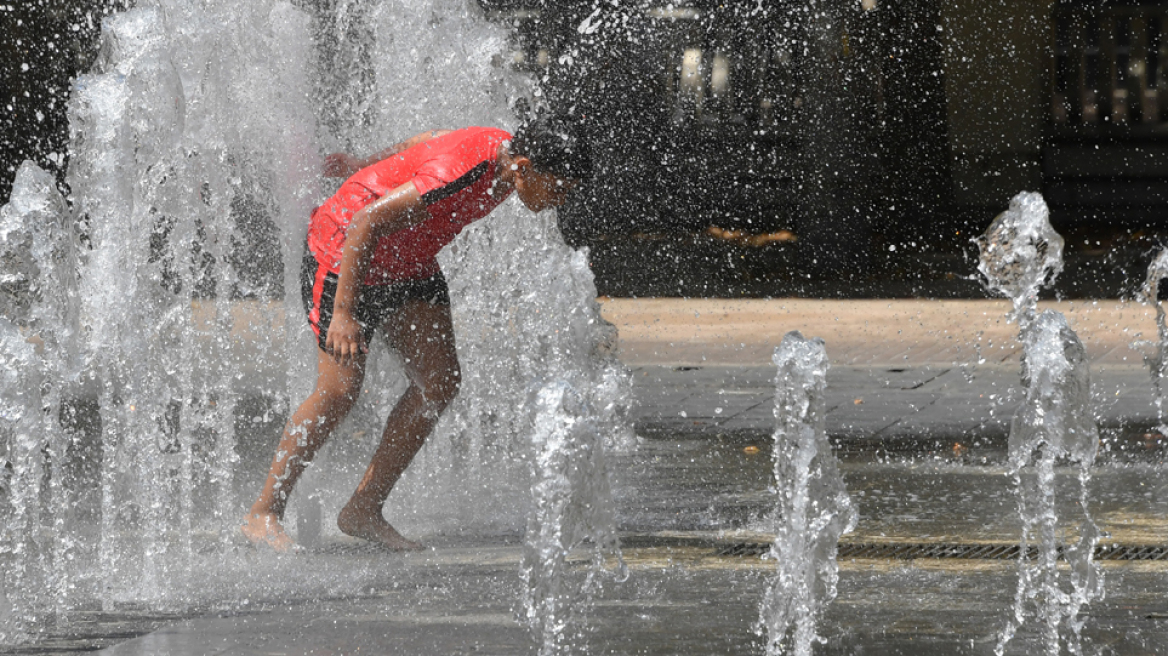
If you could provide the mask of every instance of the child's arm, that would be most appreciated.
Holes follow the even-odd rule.
[[[388,148],[367,158],[359,158],[343,153],[335,153],[326,155],[324,165],[324,176],[329,177],[348,177],[363,168],[379,162],[409,148],[429,140],[452,132],[452,130],[432,130],[421,133]]]
[[[359,352],[368,352],[362,332],[354,316],[357,297],[367,275],[376,245],[380,237],[414,226],[430,218],[414,184],[408,181],[354,214],[347,230],[339,269],[332,321],[329,327],[326,342],[326,350],[341,364],[353,363]]]

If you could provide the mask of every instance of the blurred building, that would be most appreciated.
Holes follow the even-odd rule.
[[[799,271],[840,271],[868,265],[871,254],[922,249],[961,250],[1019,190],[1041,190],[1047,195],[1056,225],[1076,235],[1159,228],[1168,209],[1168,126],[1166,4],[1162,2],[923,0],[801,0],[796,2],[644,1],[615,7],[548,0],[479,0],[492,18],[515,25],[515,62],[556,85],[578,88],[552,97],[559,110],[574,106],[592,112],[607,150],[605,187],[566,218],[565,227],[583,243],[612,232],[694,231],[714,227],[756,236],[786,229],[798,236]],[[562,66],[563,57],[585,58],[584,65]],[[608,35],[601,44],[590,31]]]
[[[959,295],[980,293],[976,285],[963,279],[953,259],[969,258],[970,240],[1022,189],[1045,192],[1057,227],[1091,257],[1108,257],[1108,283],[1085,283],[1073,293],[1112,295],[1132,267],[1115,253],[1148,251],[1148,243],[1125,238],[1168,235],[1168,80],[1168,3],[1121,0],[629,0],[581,3],[565,0],[475,0],[486,18],[511,28],[513,38],[504,63],[539,80],[540,96],[515,100],[517,112],[547,109],[573,114],[595,136],[600,179],[560,214],[569,241],[591,247],[601,292],[655,294],[877,293]],[[5,201],[15,168],[25,157],[59,173],[66,163],[64,102],[70,79],[91,62],[101,16],[126,4],[123,0],[34,0],[0,5],[0,101],[4,137],[0,149],[0,201]],[[344,79],[364,79],[358,38],[336,37],[361,28],[331,20],[337,0],[297,0],[321,21],[321,61],[344,60],[353,68]],[[343,103],[320,110],[324,121],[361,122]],[[262,239],[245,247],[262,250]]]
[[[1040,119],[1031,119],[1042,126],[1040,172],[1044,190],[1064,222],[1129,226],[1162,225],[1168,213],[1168,76],[1168,3],[1061,3],[1055,7],[1048,35],[1050,50],[1037,57],[1047,78],[1035,94],[1046,103]]]
[[[32,159],[41,167],[56,173],[62,179],[67,156],[68,126],[64,110],[72,80],[78,74],[87,70],[96,55],[97,40],[103,16],[124,6],[125,0],[22,0],[0,2],[0,150],[0,203],[7,202],[17,167],[24,159]]]
[[[887,218],[910,207],[925,225],[937,221],[950,185],[940,18],[935,1],[904,0],[893,6],[844,2],[754,3],[695,2],[680,5],[648,2],[617,8],[574,3],[483,0],[493,18],[515,24],[515,61],[546,81],[553,110],[578,112],[595,128],[604,166],[601,187],[567,227],[584,236],[632,227],[645,231],[706,229],[710,225],[753,233],[793,229],[809,244],[821,238],[844,242],[814,256],[829,259],[842,250],[852,259],[875,231],[898,232],[904,226],[886,227]]]

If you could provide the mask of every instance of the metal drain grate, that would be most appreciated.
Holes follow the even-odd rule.
[[[307,548],[307,552],[318,555],[353,556],[369,556],[400,553],[379,544],[370,542],[327,542],[318,546]]]
[[[771,545],[763,543],[737,543],[729,546],[719,547],[716,553],[719,556],[740,556],[744,557],[751,556],[762,556],[770,552]]]
[[[1006,560],[1017,560],[1021,551],[1019,544],[898,543],[845,543],[838,546],[838,559],[887,559],[900,560],[923,559]],[[1121,561],[1155,561],[1168,560],[1168,547],[1152,546],[1103,545],[1095,547],[1094,560]],[[717,556],[736,556],[740,557],[761,556],[770,552],[771,545],[766,543],[746,542],[719,547]],[[1027,559],[1038,559],[1038,548],[1032,545],[1027,549]],[[1064,548],[1058,547],[1058,557],[1063,560]]]
[[[953,559],[976,560],[1012,560],[1018,558],[1020,551],[1019,544],[957,544],[935,543],[907,544],[903,543],[871,544],[840,544],[839,557],[844,558],[897,559]],[[1030,548],[1030,557],[1037,557],[1038,552],[1036,548]]]
[[[1097,547],[1094,554],[1095,560],[1140,561],[1157,561],[1168,560],[1168,547],[1154,546],[1105,545]]]

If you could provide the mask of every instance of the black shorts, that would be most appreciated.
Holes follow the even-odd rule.
[[[370,343],[374,331],[408,301],[418,300],[437,305],[449,305],[450,300],[444,275],[440,272],[426,279],[399,281],[383,285],[363,285],[359,293],[356,305],[355,317],[362,329],[366,344]],[[325,349],[335,301],[338,277],[320,266],[314,255],[306,248],[301,271],[301,286],[302,298],[309,322],[317,336],[319,349]]]

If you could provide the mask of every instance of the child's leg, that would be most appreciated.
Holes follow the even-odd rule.
[[[364,374],[364,355],[356,365],[342,365],[318,348],[318,377],[314,391],[299,407],[287,423],[262,491],[246,517],[242,531],[252,542],[262,542],[281,550],[291,547],[292,541],[281,526],[288,499],[298,479],[339,422],[345,417],[358,397]]]
[[[414,300],[407,303],[386,323],[385,333],[390,344],[400,355],[406,367],[410,385],[389,416],[381,442],[356,491],[338,518],[338,527],[347,534],[378,542],[395,549],[418,549],[421,545],[403,538],[382,516],[382,505],[392,489],[436,424],[438,417],[458,392],[460,371],[455,349],[449,306]]]

